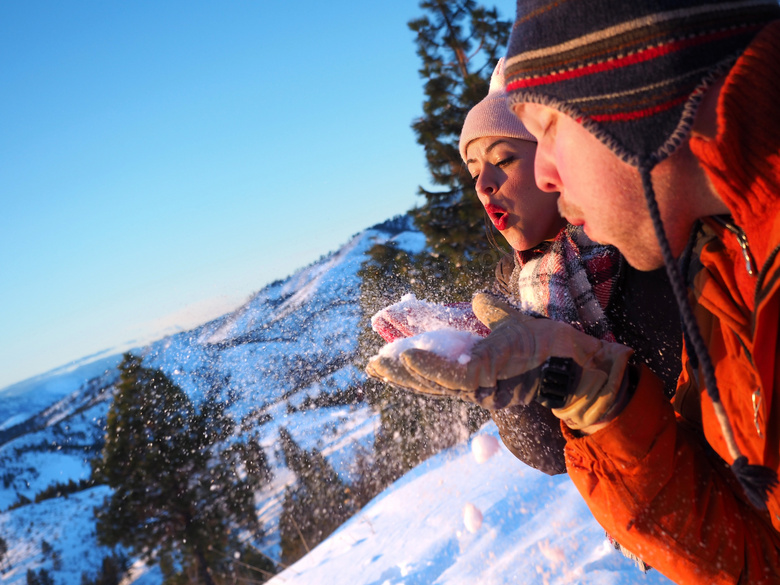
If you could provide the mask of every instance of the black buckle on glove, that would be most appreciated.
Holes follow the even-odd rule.
[[[540,388],[535,400],[547,408],[556,409],[562,408],[574,390],[577,376],[577,366],[572,358],[550,357],[541,365],[540,380]]]

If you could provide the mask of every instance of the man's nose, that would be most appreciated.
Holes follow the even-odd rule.
[[[536,184],[539,189],[546,192],[561,192],[562,182],[557,167],[555,159],[548,146],[538,143],[534,161],[534,171]]]

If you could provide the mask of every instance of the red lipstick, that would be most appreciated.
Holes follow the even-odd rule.
[[[501,207],[493,204],[485,204],[485,209],[490,219],[496,228],[500,231],[506,230],[508,219],[508,212]]]

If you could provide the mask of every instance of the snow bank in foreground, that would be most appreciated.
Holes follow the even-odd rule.
[[[671,582],[655,571],[644,574],[611,547],[567,476],[549,477],[520,463],[502,446],[498,453],[481,464],[477,462],[470,446],[463,444],[444,452],[417,467],[384,492],[307,556],[268,583],[275,585],[397,585],[474,585],[489,585],[527,583],[626,584],[665,584]],[[480,433],[497,436],[495,425],[489,422]],[[476,510],[482,515],[481,525],[473,521]],[[464,523],[464,510],[467,518],[472,534]]]

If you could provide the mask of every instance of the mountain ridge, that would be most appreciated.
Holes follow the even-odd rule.
[[[230,381],[224,397],[241,436],[257,433],[274,472],[274,483],[256,497],[259,520],[269,534],[261,544],[264,554],[279,560],[279,540],[275,532],[285,487],[295,480],[277,450],[279,428],[284,426],[304,449],[319,448],[341,477],[348,479],[356,451],[371,446],[377,419],[367,404],[342,404],[323,397],[336,395],[365,378],[353,365],[360,317],[360,280],[357,273],[371,246],[412,230],[410,221],[401,217],[378,224],[353,236],[344,246],[293,272],[289,277],[267,284],[235,310],[192,329],[168,335],[131,352],[143,358],[145,367],[162,370],[197,403],[213,384]],[[42,523],[36,496],[58,484],[85,482],[90,472],[88,460],[97,447],[118,375],[116,367],[122,356],[118,354],[75,366],[70,364],[0,390],[4,406],[0,416],[0,533],[10,546],[6,559],[12,568],[0,574],[0,583],[23,583],[27,570],[50,570],[56,581],[58,572],[52,559],[32,552],[40,545],[26,535],[38,533],[30,524],[24,529],[26,515]],[[97,571],[100,556],[84,553],[82,562],[77,555],[69,560],[87,574]],[[105,486],[83,490],[81,500],[98,500],[105,496]],[[155,569],[136,569],[137,580],[160,583]],[[48,510],[58,502],[68,508],[75,495],[44,500]],[[59,543],[48,543],[60,555],[59,572],[72,551],[61,550]],[[93,535],[79,548],[102,549],[94,539],[94,530],[83,529]],[[64,527],[53,520],[46,533],[61,534]],[[300,405],[318,402],[332,402],[336,405],[300,409]],[[94,518],[79,517],[78,524],[94,525]]]
[[[273,584],[348,583],[371,585],[452,585],[478,582],[493,585],[521,582],[552,584],[589,583],[604,585],[630,585],[640,580],[647,585],[665,585],[669,581],[655,571],[641,576],[633,563],[614,551],[566,475],[550,477],[524,465],[499,444],[496,426],[490,421],[471,440],[461,442],[420,464],[383,491],[309,553],[271,580]],[[278,526],[285,494],[296,480],[278,446],[282,427],[304,449],[318,449],[343,481],[352,479],[357,458],[372,445],[379,426],[378,414],[348,393],[366,378],[350,361],[356,347],[360,317],[358,271],[372,244],[393,241],[398,247],[418,252],[425,238],[402,216],[361,232],[340,249],[253,294],[242,307],[195,328],[170,335],[137,350],[147,367],[160,368],[196,402],[215,386],[227,389],[222,395],[236,424],[236,437],[258,436],[274,475],[271,483],[255,494],[257,519],[267,535],[252,545],[258,553],[279,562],[281,549]],[[103,371],[76,383],[71,371],[30,404],[48,403],[22,420],[0,415],[0,486],[0,535],[9,549],[0,560],[0,585],[41,585],[45,570],[54,585],[84,585],[97,576],[102,563],[113,551],[97,543],[93,513],[112,492],[106,485],[89,486],[90,462],[101,445],[106,416],[118,376],[119,355],[106,357]],[[164,579],[159,567],[131,557],[129,569],[120,585],[160,585]],[[487,463],[471,455],[476,441],[492,436],[498,451]],[[35,378],[39,384],[52,380],[44,375]]]

